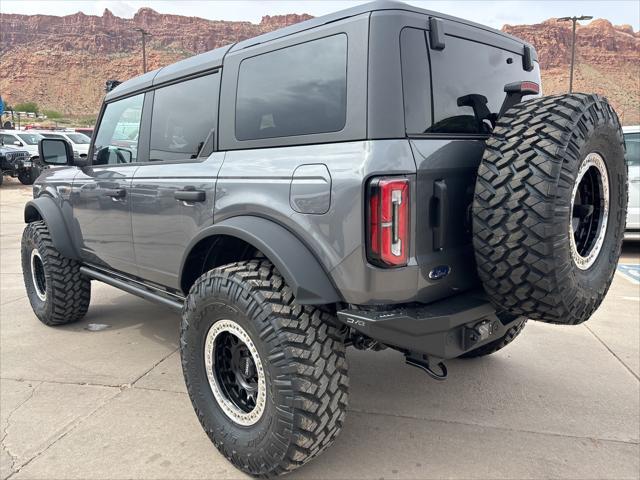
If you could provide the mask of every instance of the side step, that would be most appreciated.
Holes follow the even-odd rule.
[[[86,266],[80,266],[80,272],[85,276],[102,282],[147,300],[162,304],[169,307],[178,312],[182,310],[184,298],[168,293],[132,279],[130,279],[118,274],[112,273]]]

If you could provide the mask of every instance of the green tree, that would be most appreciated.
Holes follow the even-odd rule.
[[[27,112],[38,113],[38,105],[34,102],[21,102],[23,103],[19,103],[14,106],[15,110],[16,111]]]

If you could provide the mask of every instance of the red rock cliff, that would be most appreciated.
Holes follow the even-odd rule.
[[[0,93],[8,102],[35,101],[43,108],[74,114],[95,114],[99,108],[105,79],[126,79],[142,73],[140,27],[152,34],[148,41],[148,69],[154,69],[182,58],[312,18],[308,15],[264,16],[260,23],[215,21],[194,17],[161,14],[149,8],[141,8],[130,20],[118,17],[107,9],[102,16],[92,16],[79,13],[63,17],[31,15],[0,14],[0,57],[3,73],[0,79]],[[596,20],[587,25],[578,27],[575,90],[600,92],[610,99],[625,123],[640,123],[640,34],[627,25],[615,26],[605,20]],[[503,26],[504,31],[529,41],[536,47],[540,60],[545,94],[567,91],[571,38],[571,24],[551,19],[536,25]],[[220,9],[216,16],[224,17],[224,11],[213,2],[209,8]]]

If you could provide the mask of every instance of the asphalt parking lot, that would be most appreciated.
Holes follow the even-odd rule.
[[[562,327],[529,322],[522,336],[506,349],[489,358],[448,362],[450,377],[446,382],[434,382],[415,368],[404,366],[401,355],[389,350],[379,353],[350,351],[351,400],[345,428],[332,449],[288,478],[420,479],[425,478],[636,478],[640,477],[640,284],[630,275],[617,273],[606,301],[586,326]],[[178,350],[178,316],[169,310],[98,283],[93,284],[92,303],[84,322],[57,328],[44,327],[33,315],[23,287],[19,252],[23,203],[31,197],[31,190],[8,178],[0,189],[0,478],[24,479],[105,479],[244,478],[213,447],[198,423],[184,388]],[[640,264],[640,246],[626,245],[621,263],[634,266]],[[100,331],[87,330],[89,324],[108,325]]]

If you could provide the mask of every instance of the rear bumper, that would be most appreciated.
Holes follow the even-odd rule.
[[[406,307],[383,311],[360,310],[350,309],[338,311],[338,319],[346,325],[382,343],[407,351],[430,355],[444,359],[454,358],[476,348],[501,338],[519,318],[504,325],[498,318],[495,309],[488,300],[483,292],[475,292],[460,295],[426,305]]]

